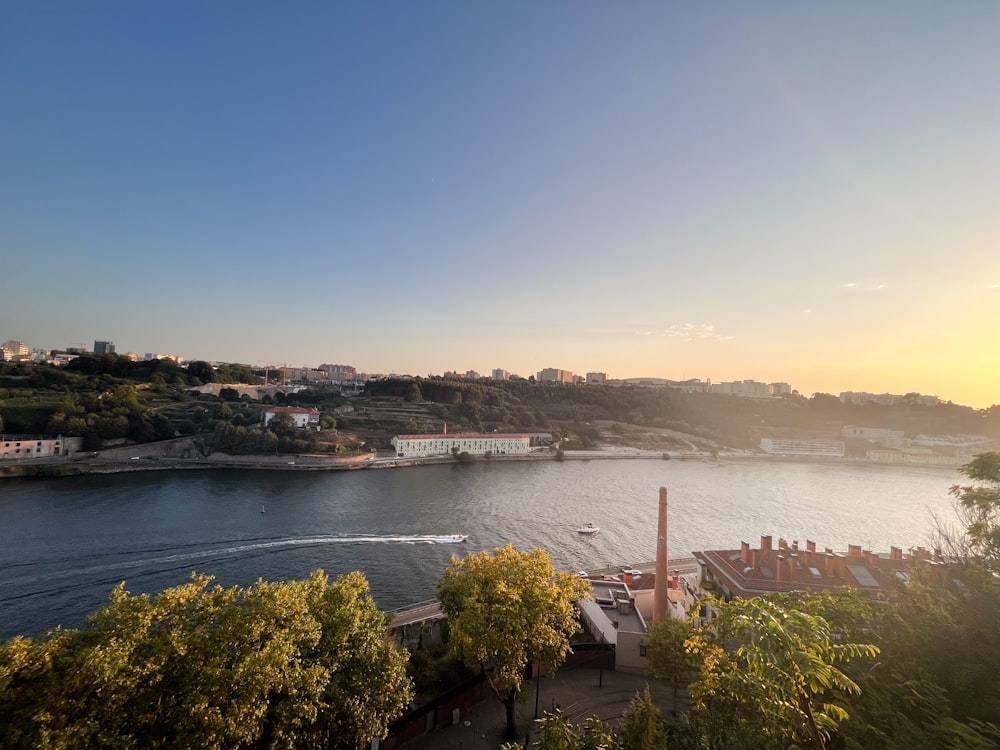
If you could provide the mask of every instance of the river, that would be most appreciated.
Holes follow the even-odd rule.
[[[573,571],[653,560],[659,486],[670,492],[670,557],[685,557],[693,550],[738,548],[742,539],[756,544],[763,533],[841,550],[854,543],[877,551],[931,544],[932,513],[951,518],[949,487],[962,479],[955,470],[888,466],[848,462],[817,463],[726,459],[721,461],[671,460],[500,462],[327,473],[206,471],[151,472],[46,480],[4,480],[0,490],[0,641],[17,634],[36,635],[53,626],[80,627],[86,614],[104,605],[113,586],[124,579],[128,591],[153,593],[185,581],[193,570],[211,574],[223,585],[301,578],[320,567],[333,577],[356,569],[366,573],[380,608],[392,609],[429,599],[450,557],[510,543],[521,549],[546,548],[558,568]],[[422,536],[468,534],[465,544],[448,544]],[[589,521],[602,529],[592,537],[576,534],[574,528]]]

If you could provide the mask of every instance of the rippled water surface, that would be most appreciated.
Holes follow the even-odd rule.
[[[0,482],[0,640],[18,633],[37,634],[52,626],[79,627],[85,614],[103,605],[111,588],[123,579],[132,593],[155,592],[184,581],[194,571],[212,574],[224,585],[299,578],[320,567],[333,577],[356,569],[366,573],[380,607],[390,609],[428,599],[451,556],[513,543],[517,548],[544,547],[560,569],[577,570],[651,560],[654,556],[659,486],[670,492],[670,556],[677,557],[705,548],[737,548],[742,539],[756,543],[761,534],[816,542],[842,551],[851,542],[877,550],[929,544],[933,513],[950,515],[948,487],[961,479],[955,470],[902,468],[849,463],[806,463],[769,461],[597,460],[535,463],[487,463],[328,473],[152,472],[76,479]],[[593,537],[576,534],[574,528],[589,521],[602,529]],[[454,545],[442,536],[467,533],[468,543]]]

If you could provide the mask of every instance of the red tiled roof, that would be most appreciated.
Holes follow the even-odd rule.
[[[314,408],[308,409],[300,407],[275,406],[267,410],[267,413],[272,414],[319,414],[318,409]]]

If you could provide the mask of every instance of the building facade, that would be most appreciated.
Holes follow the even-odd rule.
[[[845,444],[841,441],[817,440],[804,440],[777,438],[760,438],[760,448],[766,453],[776,455],[795,455],[821,457],[843,457],[845,453]]]
[[[331,380],[343,381],[344,380],[354,380],[357,376],[356,368],[352,366],[339,364],[321,364],[318,369],[328,373]]]
[[[888,555],[864,550],[861,545],[849,545],[847,553],[836,553],[830,548],[818,552],[815,542],[807,540],[804,547],[800,547],[798,541],[788,542],[781,538],[774,547],[771,536],[761,536],[760,548],[752,548],[748,542],[741,542],[741,549],[700,551],[693,553],[701,568],[702,584],[709,581],[725,598],[736,597],[747,598],[774,592],[807,591],[817,592],[849,586],[874,596],[895,585],[912,564],[924,565],[944,573],[947,567],[940,552],[917,548],[906,555],[901,548],[892,547]]]
[[[0,435],[0,460],[23,459],[51,456],[59,456],[70,455],[79,450],[82,445],[82,438],[65,438],[61,435],[54,438],[49,436],[13,435]]]
[[[95,340],[93,352],[98,355],[107,354],[115,354],[115,346],[114,342],[108,341],[103,341]]]
[[[265,427],[276,417],[283,415],[290,416],[296,427],[306,429],[319,429],[319,420],[320,414],[318,410],[314,408],[308,409],[300,407],[290,407],[279,406],[271,408],[264,412],[263,417],[263,424]]]
[[[442,433],[436,434],[399,435],[393,437],[391,442],[399,458],[422,457],[452,454],[453,449],[473,455],[484,455],[488,452],[494,455],[528,454],[530,450],[530,436],[525,434],[465,433],[452,434]]]
[[[537,381],[542,382],[548,382],[573,383],[573,373],[569,371],[553,368],[545,368],[537,373]]]
[[[904,432],[900,430],[893,430],[884,428],[849,426],[844,426],[841,430],[841,436],[847,439],[859,439],[864,440],[888,447],[901,447],[904,443]]]

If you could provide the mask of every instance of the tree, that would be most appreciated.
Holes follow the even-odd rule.
[[[188,364],[187,369],[188,378],[197,379],[200,383],[204,384],[213,382],[215,378],[215,374],[214,370],[210,364],[204,361],[195,361]]]
[[[697,630],[688,641],[689,647],[703,659],[699,681],[690,687],[695,707],[707,705],[733,717],[733,721],[770,739],[776,746],[787,747],[789,743],[802,742],[819,749],[825,748],[825,740],[849,714],[841,705],[821,701],[825,692],[859,694],[859,686],[834,664],[860,657],[873,657],[880,652],[875,645],[835,642],[826,619],[760,597],[751,599],[736,599],[728,603],[717,600],[707,602],[720,610],[720,618]]]
[[[520,553],[509,544],[491,554],[485,551],[460,559],[454,556],[438,587],[438,596],[449,623],[451,648],[466,664],[480,667],[486,674],[495,695],[505,706],[508,737],[516,737],[514,709],[525,682],[525,672],[529,665],[543,662],[551,668],[559,667],[570,650],[569,637],[580,628],[576,615],[575,602],[585,595],[590,585],[577,576],[555,572],[549,556],[541,549]]]
[[[698,664],[697,657],[686,648],[685,641],[693,633],[688,622],[666,617],[653,624],[648,630],[645,641],[650,664],[650,672],[653,677],[671,680],[673,684],[673,710],[676,714],[678,685],[681,680],[689,680],[697,672]]]
[[[647,685],[643,694],[637,693],[623,714],[619,728],[619,737],[623,747],[629,750],[666,750],[667,746],[665,732],[661,722],[660,713],[653,702]]]
[[[247,589],[212,586],[209,576],[193,576],[190,582],[154,596],[131,596],[120,584],[112,593],[110,605],[94,614],[88,631],[56,631],[37,641],[17,637],[0,648],[0,687],[5,709],[0,714],[0,746],[198,748],[307,747],[355,748],[387,733],[388,722],[402,713],[411,697],[405,653],[395,648],[387,636],[385,616],[376,608],[363,575],[354,572],[331,584],[320,570],[305,580],[280,583],[259,582]]]
[[[275,434],[279,436],[292,437],[297,434],[297,428],[294,420],[291,415],[283,413],[272,417],[268,424],[268,429]]]
[[[965,537],[961,551],[966,553],[993,573],[1000,573],[1000,453],[992,452],[978,455],[969,463],[960,468],[960,472],[976,483],[969,485],[953,485],[949,492],[957,499],[959,518],[964,527]]]

